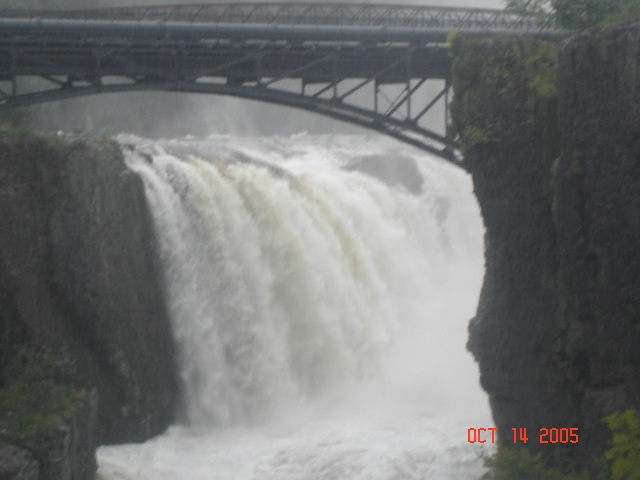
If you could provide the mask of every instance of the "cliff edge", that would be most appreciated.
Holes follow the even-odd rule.
[[[473,41],[459,39],[453,42],[455,96],[452,113],[486,226],[486,272],[476,317],[471,321],[468,347],[480,365],[482,387],[488,392],[501,446],[513,446],[512,428],[526,427],[530,438],[526,448],[543,453],[549,463],[566,468],[573,463],[595,476],[609,439],[603,416],[630,408],[640,410],[640,180],[640,21],[587,32],[560,44],[516,37]],[[579,428],[577,444],[540,444],[540,428]]]
[[[0,437],[11,445],[0,445],[0,457],[12,448],[22,448],[34,461],[43,478],[89,479],[95,471],[95,460],[86,460],[81,473],[73,472],[73,457],[92,456],[96,445],[140,441],[162,432],[173,418],[177,387],[173,340],[164,300],[160,271],[155,259],[155,238],[141,180],[126,168],[119,148],[113,141],[75,137],[46,138],[20,131],[0,132],[0,316],[0,400],[4,401]],[[43,439],[56,429],[79,433],[58,442],[78,449],[61,454],[62,471],[46,459],[56,447]],[[40,430],[23,433],[15,419],[24,417],[26,426],[38,425],[41,411],[51,406],[43,399],[52,398],[67,387],[73,388],[51,407],[61,415],[44,417]],[[22,397],[24,391],[34,391],[33,384],[43,391]]]

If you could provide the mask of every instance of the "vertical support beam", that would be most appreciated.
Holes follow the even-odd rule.
[[[338,99],[338,86],[337,65],[337,56],[334,56],[332,63],[332,67],[333,87],[333,96],[332,100],[335,101]]]
[[[412,71],[411,67],[412,53],[410,49],[405,57],[406,67],[406,81],[407,103],[407,121],[411,121],[412,105],[412,91],[411,87]]]
[[[18,94],[17,89],[17,81],[15,75],[16,74],[12,74],[11,80],[12,90],[12,97],[17,98]]]
[[[262,81],[263,75],[263,59],[264,55],[261,53],[257,55],[256,60],[255,66],[256,70],[256,80],[258,85],[260,85]]]
[[[185,81],[186,77],[185,72],[185,59],[186,55],[184,47],[180,46],[176,53],[176,78],[177,82],[181,83],[181,82]]]
[[[17,99],[18,94],[17,87],[16,70],[15,66],[17,53],[13,50],[11,52],[11,73],[10,71],[11,76],[12,96]]]
[[[102,84],[102,54],[98,51],[94,51],[93,53],[95,60],[95,76],[94,83],[97,88],[101,90]]]
[[[374,113],[377,114],[379,113],[379,99],[380,87],[377,77],[374,81]]]
[[[449,129],[450,131],[449,124],[449,92],[451,88],[451,83],[449,78],[445,78],[445,89],[444,102],[445,100],[444,109],[445,122],[444,125],[444,134],[446,138],[449,138]]]

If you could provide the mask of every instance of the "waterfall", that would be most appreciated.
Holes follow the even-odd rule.
[[[475,451],[466,444],[466,429],[454,420],[463,413],[472,421],[487,421],[487,409],[470,356],[464,353],[465,323],[474,313],[482,271],[482,228],[467,176],[449,165],[386,139],[370,140],[359,136],[302,136],[249,139],[227,136],[154,142],[131,136],[119,136],[128,166],[142,178],[155,223],[178,356],[182,393],[179,422],[164,435],[141,446],[119,446],[100,449],[100,479],[311,479],[476,478],[481,470]],[[422,176],[422,192],[414,192],[366,172],[367,155],[416,165],[408,174]]]

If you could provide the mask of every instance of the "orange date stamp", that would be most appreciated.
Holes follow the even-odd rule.
[[[577,444],[579,441],[579,428],[548,428],[544,427],[539,429],[537,439],[539,444]],[[474,444],[496,443],[496,433],[499,429],[493,426],[489,428],[469,428],[467,431],[467,443]],[[522,443],[526,444],[530,439],[527,432],[527,428],[512,428],[513,444]],[[530,440],[535,441],[537,437],[534,437]]]

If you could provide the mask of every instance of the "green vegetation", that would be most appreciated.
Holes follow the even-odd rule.
[[[74,368],[73,363],[67,355],[54,352],[30,343],[17,346],[3,373],[2,384],[0,391],[0,437],[19,443],[26,442],[47,432],[63,425],[73,417],[75,405],[87,397],[87,392],[71,384],[70,379]]]
[[[554,469],[547,468],[542,461],[541,454],[534,455],[524,448],[505,448],[498,451],[494,456],[490,457],[485,460],[485,464],[491,470],[483,476],[481,480],[587,480],[587,476],[574,473],[564,474]]]
[[[607,426],[612,434],[612,448],[605,453],[605,460],[611,464],[612,480],[640,480],[640,414],[635,410],[628,410],[621,413],[616,413],[605,417],[603,421]]]
[[[610,12],[606,15],[601,23],[604,24],[608,24],[629,19],[634,18],[640,17],[640,0],[625,0],[617,10]]]
[[[540,15],[543,20],[554,24],[562,28],[570,30],[582,30],[590,27],[603,25],[617,21],[634,18],[640,16],[640,0],[506,0],[505,9],[512,11]]]
[[[557,92],[556,71],[556,48],[551,44],[543,44],[537,45],[537,48],[524,59],[525,66],[530,76],[529,87],[538,97],[547,99],[555,96]]]
[[[505,10],[521,13],[540,15],[544,17],[547,17],[551,8],[551,0],[505,0]]]
[[[0,114],[0,133],[5,134],[10,134],[19,137],[33,134],[32,128],[28,124],[23,110],[10,110]]]
[[[9,123],[0,123],[0,134],[7,134],[12,135],[18,137],[22,137],[34,134],[31,128],[26,126],[16,125]]]
[[[635,410],[626,410],[625,412],[612,414],[603,419],[612,435],[611,448],[604,454],[604,462],[611,468],[605,468],[598,475],[598,479],[623,480],[640,480],[640,414]],[[566,474],[554,469],[546,467],[543,462],[541,454],[534,455],[524,448],[503,448],[491,457],[485,459],[485,465],[491,470],[483,476],[481,480],[585,480],[590,477],[583,474],[575,473]]]
[[[542,130],[548,130],[548,125],[556,125],[553,115],[557,91],[556,82],[556,46],[554,42],[529,40],[503,42],[495,48],[484,48],[474,40],[469,40],[453,32],[448,38],[449,53],[452,58],[452,77],[455,95],[451,108],[461,150],[467,151],[474,146],[493,143],[509,137],[516,131],[526,125],[544,124]],[[517,112],[513,112],[508,122],[500,112],[488,112],[482,107],[498,96],[503,104],[517,105]],[[544,122],[540,121],[539,116],[544,116]]]

